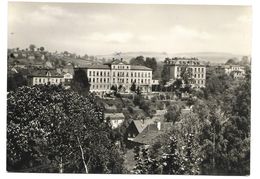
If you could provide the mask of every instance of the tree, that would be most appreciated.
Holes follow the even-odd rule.
[[[137,56],[136,58],[132,58],[130,61],[130,64],[133,65],[139,65],[144,66],[145,65],[145,61],[143,56]]]
[[[238,64],[238,59],[236,58],[232,58],[230,59],[224,64],[229,65],[234,65]]]
[[[8,75],[7,84],[7,91],[13,91],[17,89],[19,87],[23,86],[28,85],[28,82],[26,78],[20,73],[16,73],[12,75]]]
[[[29,47],[30,51],[34,52],[36,47],[36,45],[32,44],[30,44]]]
[[[135,82],[133,82],[130,88],[130,89],[132,92],[136,92],[136,86]]]
[[[153,73],[157,70],[157,62],[155,58],[153,57],[151,58],[147,57],[145,62],[145,66],[152,69]]]
[[[112,137],[112,130],[104,120],[103,115],[103,110],[95,100],[95,96],[89,95],[84,98],[71,90],[65,90],[60,86],[54,86],[43,85],[45,86],[23,87],[19,88],[14,92],[8,93],[7,108],[8,113],[7,118],[7,171],[46,172],[65,172],[100,173],[122,173],[123,169],[122,164],[123,161],[119,154]]]
[[[88,95],[90,87],[90,86],[87,76],[86,72],[82,69],[78,69],[76,70],[75,70],[73,79],[71,83],[71,88],[75,91],[84,96]]]
[[[44,52],[45,48],[41,46],[40,48],[39,48],[41,52]]]

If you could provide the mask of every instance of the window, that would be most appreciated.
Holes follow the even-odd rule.
[[[99,72],[97,72],[97,76],[99,76]]]
[[[100,78],[100,83],[102,83],[102,78]]]
[[[89,76],[91,76],[91,71],[89,71]]]
[[[107,78],[107,82],[109,83],[109,78]]]
[[[133,72],[131,72],[131,77],[133,77]]]
[[[106,78],[104,78],[104,82],[106,83]]]
[[[95,78],[93,78],[93,82],[95,82]]]
[[[100,73],[100,76],[102,76],[102,70]]]
[[[95,71],[93,71],[93,76],[95,76]]]
[[[97,84],[99,82],[99,78],[97,78],[96,80]]]
[[[41,78],[39,78],[39,83],[41,83]]]

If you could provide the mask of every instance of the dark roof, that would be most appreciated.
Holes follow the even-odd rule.
[[[131,68],[130,66],[131,70],[147,70],[152,71],[152,69],[144,66],[132,65],[131,64]]]
[[[47,73],[49,72],[50,73],[50,77],[63,77],[63,75],[58,73],[55,69],[36,69],[38,70],[33,70],[31,74],[28,76],[37,77],[47,77]]]
[[[172,123],[170,122],[161,122],[161,129],[159,130],[158,131],[157,124],[150,124],[140,133],[133,139],[133,141],[141,144],[145,144],[149,145],[153,144],[154,140],[160,135],[165,133],[165,132],[170,130],[172,126]]]
[[[109,65],[105,65],[97,64],[95,65],[90,65],[83,67],[79,67],[81,68],[94,69],[110,69]]]

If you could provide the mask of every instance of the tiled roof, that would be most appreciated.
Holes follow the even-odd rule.
[[[159,130],[158,131],[157,124],[150,124],[140,133],[133,139],[133,141],[138,143],[145,144],[149,145],[153,143],[156,138],[160,135],[165,133],[165,132],[170,130],[172,126],[172,123],[170,122],[161,122],[161,129]]]
[[[47,73],[49,72],[50,73],[50,77],[63,77],[63,75],[58,73],[57,72],[55,69],[36,69],[38,70],[33,70],[31,74],[28,76],[37,77],[47,77]]]
[[[86,66],[83,68],[92,69],[109,69],[111,68],[107,65],[103,65],[97,64],[96,65],[92,65]]]
[[[144,66],[132,65],[131,64],[131,68],[130,66],[131,70],[148,70],[152,71],[152,69]]]

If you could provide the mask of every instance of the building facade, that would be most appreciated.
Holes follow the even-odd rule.
[[[202,64],[201,63],[197,58],[173,58],[171,59],[166,59],[164,63],[169,67],[170,79],[170,81],[174,81],[181,78],[181,74],[183,69],[184,69],[190,72],[191,76],[189,77],[192,79],[191,82],[192,87],[205,87],[206,81],[206,66]]]
[[[120,92],[129,93],[131,87],[133,83],[144,93],[150,92],[151,91],[152,83],[152,69],[149,68],[144,66],[129,65],[121,59],[122,60],[116,60],[112,61],[112,63],[104,65],[93,65],[83,68],[86,71],[89,82],[91,84],[90,89],[91,92],[95,92],[99,94],[101,94],[110,91],[111,87],[113,86],[117,88]]]
[[[67,73],[59,73],[54,69],[39,69],[35,70],[29,75],[28,76],[30,83],[30,85],[34,86],[35,85],[46,84],[57,85],[61,84],[65,86],[65,87],[69,87],[70,86],[70,82],[73,78],[73,76],[71,74]]]

